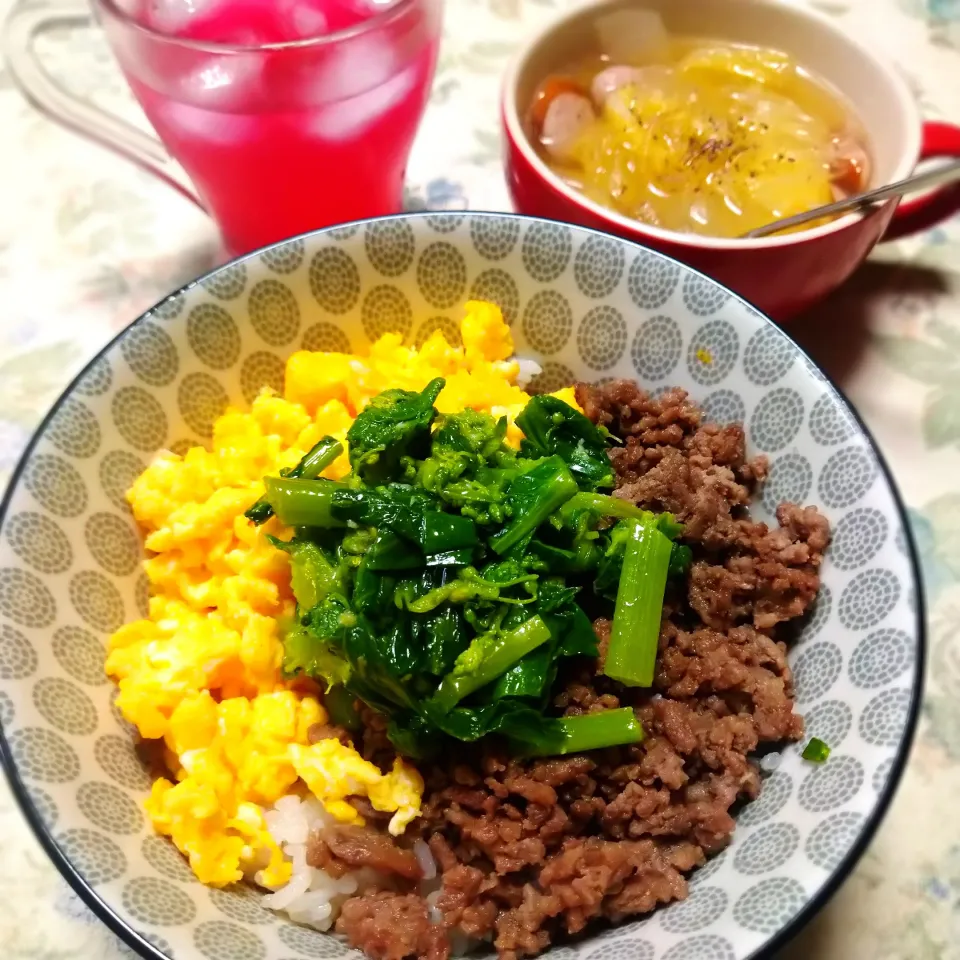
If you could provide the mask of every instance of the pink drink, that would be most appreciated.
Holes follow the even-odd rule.
[[[343,221],[397,212],[401,207],[403,177],[409,151],[429,93],[439,43],[440,0],[396,0],[387,4],[364,0],[126,0],[123,11],[104,18],[106,30],[134,93],[161,139],[190,176],[210,213],[217,220],[230,253],[241,253],[308,230]]]

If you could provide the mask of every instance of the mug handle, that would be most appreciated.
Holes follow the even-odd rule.
[[[42,34],[64,27],[90,27],[94,21],[87,9],[65,0],[54,0],[39,7],[16,6],[4,24],[0,43],[12,78],[27,100],[43,114],[57,123],[131,161],[165,182],[206,212],[204,205],[183,173],[158,138],[68,92],[58,85],[44,67],[36,53],[35,42]]]
[[[900,239],[932,228],[960,211],[960,184],[944,186],[916,199],[900,202],[885,233],[881,238],[881,242]],[[919,161],[937,158],[960,158],[960,126],[938,121],[928,121],[923,124],[921,149]]]

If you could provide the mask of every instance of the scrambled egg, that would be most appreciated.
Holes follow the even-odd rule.
[[[369,356],[300,351],[287,361],[285,397],[264,389],[247,413],[229,409],[214,425],[211,449],[191,448],[184,456],[162,451],[127,494],[151,555],[144,565],[152,590],[148,618],[123,626],[111,639],[106,671],[118,684],[117,706],[144,738],[162,741],[170,777],[156,780],[145,807],[157,831],[172,838],[202,882],[220,887],[249,876],[272,888],[287,883],[292,869],[267,829],[263,811],[287,793],[313,794],[336,820],[363,823],[348,796],[366,796],[376,810],[393,813],[389,830],[397,835],[419,814],[424,784],[416,769],[399,759],[387,775],[335,739],[309,743],[308,729],[328,717],[313,685],[283,678],[280,624],[295,615],[288,558],[268,542],[266,534],[283,532],[275,518],[259,529],[242,516],[263,492],[262,478],[292,466],[325,434],[344,440],[351,422],[371,397],[388,388],[419,390],[438,375],[447,379],[436,405],[441,412],[456,412],[467,407],[509,417],[508,439],[517,444],[521,435],[513,421],[529,397],[518,385],[511,333],[495,304],[470,302],[462,326],[463,347],[453,347],[436,331],[418,351],[390,333],[372,345]],[[345,453],[324,474],[335,479],[350,471]],[[557,394],[574,404],[572,389]]]

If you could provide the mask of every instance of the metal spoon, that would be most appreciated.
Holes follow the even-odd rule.
[[[911,176],[898,182],[848,197],[832,203],[820,206],[799,214],[777,220],[742,234],[741,239],[765,237],[791,227],[798,226],[823,217],[851,211],[865,211],[876,203],[893,197],[960,180],[960,160],[952,160],[931,170]]]

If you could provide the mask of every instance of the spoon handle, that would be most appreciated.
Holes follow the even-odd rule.
[[[955,181],[960,180],[960,160],[953,160],[927,171],[913,175],[900,181],[862,193],[785,218],[780,219],[742,234],[742,238],[760,238],[776,233],[788,228],[801,225],[825,216],[851,211],[863,211],[879,201]]]

